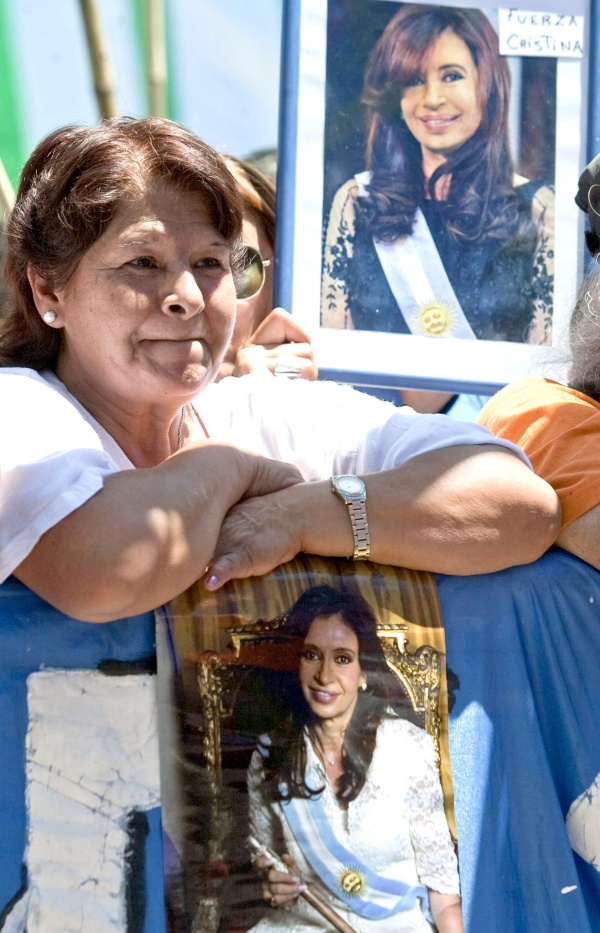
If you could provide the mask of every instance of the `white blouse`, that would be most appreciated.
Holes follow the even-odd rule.
[[[457,862],[443,808],[443,794],[434,761],[433,742],[425,731],[401,718],[383,721],[378,731],[376,746],[365,784],[358,797],[344,810],[340,808],[320,762],[307,740],[307,771],[321,787],[324,783],[323,804],[328,820],[340,842],[375,871],[383,875],[393,867],[399,869],[403,881],[410,886],[421,884],[440,893],[454,894],[459,892]],[[299,867],[303,881],[309,884],[359,933],[429,933],[432,929],[418,905],[380,921],[363,919],[352,911],[322,884],[296,842],[283,813],[282,805],[269,799],[263,780],[263,759],[257,750],[250,764],[248,780],[251,835],[279,854],[289,853]],[[290,933],[315,933],[331,927],[304,899],[300,898],[293,906],[285,909],[269,908],[264,918],[252,929],[252,933],[274,933],[281,930]]]
[[[514,445],[493,437],[487,430],[474,424],[462,424],[442,416],[417,415],[409,408],[400,409],[363,393],[332,383],[277,379],[267,372],[239,378],[228,378],[204,391],[194,402],[213,438],[227,441],[270,457],[296,464],[307,480],[324,479],[335,473],[367,473],[392,468],[421,453],[450,446],[491,443],[511,449],[526,462],[526,458]],[[25,368],[0,368],[0,583],[26,558],[43,534],[102,489],[106,475],[134,467],[109,434],[69,392],[53,373],[39,373]]]

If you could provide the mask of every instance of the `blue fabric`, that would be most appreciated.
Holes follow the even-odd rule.
[[[152,613],[104,624],[91,624],[73,620],[54,609],[12,577],[0,587],[0,752],[0,879],[0,916],[23,886],[23,859],[26,837],[25,784],[25,741],[28,723],[26,680],[30,673],[48,668],[71,669],[95,669],[105,660],[132,661],[153,657],[155,653],[155,627]],[[160,811],[147,813],[149,830],[145,844],[145,874],[146,906],[143,933],[158,933],[165,929],[160,822]]]
[[[596,933],[600,928],[600,873],[571,850],[564,822],[572,802],[589,787],[600,770],[600,743],[598,739],[598,712],[600,708],[600,573],[562,550],[554,549],[534,564],[487,575],[465,578],[437,576],[446,637],[447,664],[460,681],[449,725],[463,903],[467,933]]]
[[[462,393],[456,396],[455,402],[444,411],[447,415],[455,420],[469,422],[475,422],[480,412],[484,406],[489,400],[489,396]]]

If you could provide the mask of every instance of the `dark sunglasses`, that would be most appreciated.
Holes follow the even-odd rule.
[[[248,299],[256,295],[261,289],[265,279],[265,270],[271,263],[272,259],[263,259],[259,252],[253,248],[248,246],[243,246],[242,267],[236,282],[236,295],[237,299]]]

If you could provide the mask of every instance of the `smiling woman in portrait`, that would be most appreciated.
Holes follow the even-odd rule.
[[[290,696],[290,714],[280,728],[261,738],[248,770],[250,836],[270,851],[279,854],[290,870],[288,874],[265,855],[255,861],[262,874],[263,895],[273,909],[251,930],[255,933],[282,931],[312,933],[333,928],[366,933],[462,933],[463,927],[456,858],[443,806],[443,796],[430,735],[413,723],[414,711],[397,678],[386,662],[372,611],[360,595],[325,585],[308,588],[285,615],[280,631],[299,640],[298,690]],[[304,883],[319,898],[319,908],[301,896]],[[323,906],[333,910],[340,925],[316,912]]]
[[[404,5],[388,24],[371,53],[365,73],[363,103],[367,105],[368,125],[366,152],[368,170],[345,182],[333,199],[326,232],[322,289],[322,324],[327,327],[539,343],[551,342],[554,238],[554,193],[544,180],[531,181],[515,172],[508,139],[510,76],[506,60],[500,56],[497,35],[482,11],[412,5]]]

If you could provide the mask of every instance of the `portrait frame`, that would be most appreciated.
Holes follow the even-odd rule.
[[[330,586],[365,600],[377,621],[379,638],[387,666],[405,691],[410,720],[430,734],[442,786],[446,818],[452,837],[456,839],[448,744],[448,693],[444,637],[435,579],[432,574],[374,564],[302,555],[259,579],[232,581],[215,594],[207,594],[199,582],[175,600],[157,618],[160,753],[165,845],[165,891],[168,933],[200,930],[205,933],[243,932],[260,920],[266,909],[248,846],[246,771],[267,722],[277,722],[282,678],[297,677],[297,654],[282,630],[282,621],[299,596],[314,586]]]
[[[311,333],[321,377],[366,386],[418,388],[490,394],[508,382],[527,375],[543,374],[561,378],[568,319],[583,268],[583,220],[574,202],[578,177],[586,161],[586,128],[589,33],[589,8],[586,0],[579,0],[573,13],[584,17],[584,56],[580,58],[551,58],[556,64],[555,196],[555,261],[552,346],[536,346],[502,340],[438,339],[426,336],[369,330],[351,330],[321,327],[321,280],[324,234],[328,214],[326,191],[331,188],[326,161],[326,104],[331,75],[328,53],[328,14],[319,0],[293,0],[285,5],[282,74],[282,118],[280,122],[280,159],[278,175],[278,226],[276,250],[275,302],[289,309]],[[395,0],[329,0],[327,8],[343,18],[344,10],[379,9],[389,20],[401,4]],[[560,0],[526,3],[527,11],[561,12]],[[498,6],[489,3],[477,5],[498,32]],[[454,2],[425,5],[474,9],[473,2]],[[541,60],[530,57],[518,58],[518,63]],[[355,133],[365,135],[362,123]]]

